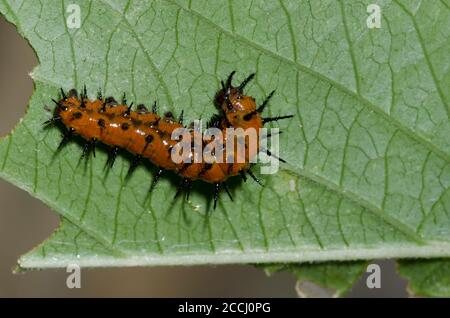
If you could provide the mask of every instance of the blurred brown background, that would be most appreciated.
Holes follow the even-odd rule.
[[[21,274],[12,274],[12,269],[18,257],[49,236],[58,224],[58,216],[42,203],[23,191],[0,179],[0,297],[109,297],[296,297],[295,280],[290,274],[278,274],[268,277],[262,271],[249,266],[218,266],[134,268],[100,269],[82,270],[82,289],[67,289],[65,282],[68,274],[63,270],[34,271]],[[28,75],[38,62],[34,52],[25,40],[21,38],[12,25],[8,23],[0,15],[0,93],[1,99],[0,136],[7,135],[23,115],[33,90],[32,80]],[[356,284],[349,297],[404,297],[406,282],[395,273],[394,263],[390,261],[381,261],[382,277],[382,288],[378,290],[369,290],[365,285],[364,277]]]

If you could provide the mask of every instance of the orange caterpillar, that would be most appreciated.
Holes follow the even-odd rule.
[[[175,163],[171,157],[171,150],[180,141],[171,139],[172,133],[175,129],[183,127],[183,112],[177,121],[170,111],[161,117],[157,113],[155,102],[150,113],[144,105],[138,105],[136,111],[132,110],[132,102],[128,107],[125,97],[120,105],[111,97],[103,98],[99,92],[96,100],[92,101],[87,98],[86,88],[79,97],[75,89],[70,90],[67,96],[61,88],[62,97],[59,101],[53,100],[57,106],[51,119],[45,122],[46,125],[59,124],[64,131],[63,138],[59,146],[58,150],[68,143],[75,134],[86,140],[81,157],[87,157],[91,151],[95,155],[95,145],[100,142],[111,148],[106,164],[108,168],[112,167],[119,150],[124,149],[134,155],[128,173],[128,177],[145,157],[158,167],[150,189],[154,188],[162,173],[167,170],[172,170],[183,178],[177,190],[175,197],[185,188],[189,196],[190,182],[197,179],[214,184],[214,208],[216,208],[219,192],[222,186],[231,198],[226,182],[227,178],[240,174],[245,181],[247,173],[259,183],[259,181],[250,170],[250,159],[257,155],[260,150],[258,145],[256,152],[248,153],[246,144],[246,153],[245,162],[238,164],[236,159],[231,163],[208,163],[204,162],[196,163]],[[292,117],[291,115],[263,119],[260,115],[275,91],[270,93],[263,103],[257,108],[254,98],[243,94],[244,88],[254,75],[250,75],[237,87],[232,86],[232,78],[235,72],[231,72],[226,83],[222,82],[222,88],[216,95],[215,103],[220,110],[220,115],[215,115],[208,125],[216,127],[224,131],[227,127],[240,128],[255,128],[257,132],[263,127],[264,123]],[[268,155],[272,155],[269,150],[263,149]]]

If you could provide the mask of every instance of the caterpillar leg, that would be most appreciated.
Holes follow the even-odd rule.
[[[271,153],[271,151],[267,149],[261,148],[260,151],[264,152],[269,156],[273,157],[284,163],[288,163],[285,160]]]
[[[237,88],[238,92],[241,94],[242,94],[245,87],[254,77],[255,75],[255,73],[253,73],[249,75]]]
[[[190,191],[191,185],[191,180],[187,178],[183,178],[179,185],[178,184],[177,190],[175,194],[174,199],[176,199],[183,190],[186,190],[187,196],[188,197]]]
[[[248,170],[246,170],[246,171],[254,181],[255,181],[261,186],[263,186],[262,182],[256,177],[250,169]]]
[[[225,85],[223,81],[221,82],[222,88],[223,93],[224,91],[224,95],[223,97],[229,110],[233,110],[233,106],[230,99],[231,89],[231,79],[234,74],[235,71],[233,71],[228,78],[226,86]],[[230,84],[228,83],[230,80]]]
[[[213,196],[214,202],[213,209],[215,210],[217,206],[217,204],[219,197],[220,192],[222,187],[224,188],[231,201],[233,201],[233,199],[226,182],[221,182],[223,183],[215,183],[213,186]]]
[[[60,88],[61,95],[64,100],[68,99],[67,98],[67,97],[63,89],[64,88]]]
[[[80,103],[80,107],[85,109],[86,105],[85,103],[87,98],[87,94],[86,85],[85,86],[84,84],[83,89],[80,95],[81,102]]]
[[[258,114],[262,112],[268,103],[270,99],[271,99],[275,92],[275,90],[273,90],[266,98],[263,102],[258,108],[251,112],[243,116],[244,120],[249,121],[253,116]]]
[[[87,99],[88,95],[87,97],[87,91],[85,83],[83,86],[83,90],[82,91],[81,96],[83,99]]]
[[[273,90],[266,98],[263,102],[256,110],[258,113],[262,113],[264,109],[270,100],[273,96],[275,92],[275,90]]]
[[[57,123],[61,121],[61,117],[59,116],[53,116],[53,117],[46,121],[42,124],[45,127],[43,128],[48,128],[55,125]]]
[[[132,160],[128,171],[125,179],[129,179],[129,178],[139,165],[142,161],[143,158],[142,155],[138,154],[139,155],[135,155]]]
[[[111,169],[114,163],[118,153],[120,149],[119,147],[112,147],[110,151],[109,150],[108,158],[105,164],[105,169]]]
[[[241,177],[244,182],[248,181],[247,180],[247,177],[245,172],[244,170],[240,170],[239,172]]]
[[[88,159],[90,153],[92,152],[94,157],[95,157],[95,149],[97,141],[97,139],[96,138],[92,138],[84,144],[82,154],[80,158],[80,160],[84,158]]]
[[[74,133],[75,133],[75,129],[73,128],[69,128],[63,135],[63,137],[57,149],[57,152],[61,150],[64,146],[70,142],[73,137]]]
[[[233,199],[228,187],[229,186],[225,183],[227,182],[223,182],[223,186],[231,201],[233,201]]]
[[[132,102],[128,107],[127,109],[123,114],[124,117],[128,117],[131,113],[132,107],[134,103]],[[126,105],[126,103],[122,104],[125,105]]]
[[[190,192],[192,187],[192,183],[190,180],[186,185],[186,200],[189,200]]]
[[[233,77],[236,72],[234,69],[229,75],[226,82],[226,88],[230,88],[233,86],[231,85]],[[222,86],[224,86],[223,84]]]
[[[217,205],[217,201],[218,201],[220,189],[221,184],[219,183],[215,183],[214,186],[214,202],[213,209],[215,210]]]
[[[52,99],[53,103],[55,103],[58,108],[64,111],[67,110],[67,107],[61,104],[57,101],[54,99]]]
[[[184,110],[182,110],[180,115],[178,121],[180,124],[183,124],[184,112]]]
[[[160,177],[163,173],[166,170],[159,168],[161,169],[158,169],[155,175],[150,188],[149,192],[152,192],[158,182]]]

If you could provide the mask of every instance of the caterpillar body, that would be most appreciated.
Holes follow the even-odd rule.
[[[230,162],[219,161],[215,162],[184,162],[176,163],[171,158],[171,151],[179,141],[171,138],[172,134],[176,129],[185,128],[183,124],[183,111],[177,121],[170,111],[161,116],[157,114],[156,102],[150,111],[142,104],[138,105],[136,109],[132,110],[133,102],[128,106],[124,97],[120,105],[111,97],[103,98],[100,92],[95,100],[89,100],[85,88],[80,95],[76,89],[71,89],[67,94],[61,89],[62,97],[58,100],[52,100],[56,105],[52,118],[45,122],[45,126],[58,125],[63,131],[63,137],[59,146],[58,151],[71,140],[76,134],[86,141],[84,145],[82,157],[88,157],[91,151],[95,157],[95,147],[97,143],[102,143],[110,148],[106,166],[111,169],[120,150],[124,149],[134,155],[128,172],[129,176],[144,159],[148,159],[158,168],[150,189],[153,190],[163,172],[169,170],[173,171],[183,179],[177,189],[175,197],[184,189],[189,196],[191,181],[200,180],[214,185],[214,210],[216,206],[220,190],[224,188],[232,200],[226,183],[227,179],[240,174],[245,181],[247,174],[260,183],[250,169],[250,160],[262,150],[258,146],[251,151],[245,144],[246,152],[244,163],[234,159]],[[293,117],[292,115],[267,118],[262,118],[261,114],[275,91],[270,93],[261,105],[257,106],[254,98],[243,94],[245,87],[255,74],[248,76],[241,84],[236,87],[232,85],[233,71],[217,93],[214,102],[219,109],[221,115],[214,115],[208,125],[224,130],[229,127],[246,129],[253,128],[258,132],[267,122]],[[272,155],[269,150],[263,149],[268,155]],[[189,129],[189,133],[193,133],[193,129]],[[276,158],[284,162],[282,158]],[[234,156],[238,155],[233,151]]]

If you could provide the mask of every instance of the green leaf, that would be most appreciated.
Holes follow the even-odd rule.
[[[297,288],[300,296],[318,296],[314,294],[308,295],[308,289],[309,285],[306,285],[306,291],[302,290],[302,283],[307,282],[312,282],[325,288],[324,294],[333,296],[334,297],[341,297],[350,291],[353,285],[361,275],[365,269],[366,263],[359,261],[355,261],[351,262],[333,262],[314,264],[302,264],[298,265],[294,264],[278,264],[264,265],[265,270],[269,274],[282,271],[286,271],[293,274],[298,280]]]
[[[90,264],[85,264],[85,266],[96,266],[108,264],[111,266],[127,265],[125,264],[119,264],[122,260],[127,261],[123,257],[122,253],[114,249],[107,248],[78,227],[66,219],[62,219],[59,228],[42,244],[34,249],[33,252],[26,254],[19,259],[19,270],[22,268],[46,268],[59,267],[63,264],[79,263],[75,260],[89,260]],[[47,261],[42,262],[43,258]]]
[[[32,73],[36,87],[27,113],[14,132],[0,141],[0,175],[45,202],[67,220],[56,234],[40,248],[20,260],[24,268],[65,266],[70,261],[84,266],[225,263],[269,263],[416,257],[450,257],[450,124],[449,120],[450,10],[446,1],[382,1],[382,28],[370,30],[366,25],[368,1],[272,1],[248,2],[226,1],[59,1],[0,1],[0,10],[36,50],[40,64]],[[172,200],[176,188],[172,178],[166,178],[150,196],[148,190],[153,177],[143,166],[126,182],[127,161],[123,156],[106,177],[103,168],[107,154],[100,153],[85,165],[79,163],[80,145],[72,144],[54,157],[60,136],[56,129],[43,130],[41,125],[50,115],[44,108],[56,95],[60,86],[65,89],[87,87],[92,98],[98,88],[118,98],[126,91],[129,100],[149,104],[158,99],[162,112],[170,110],[178,115],[184,108],[186,119],[209,118],[215,111],[211,100],[221,81],[231,70],[237,70],[237,81],[256,70],[257,76],[247,91],[260,102],[273,89],[278,89],[268,108],[268,114],[295,114],[294,119],[275,124],[285,132],[280,138],[281,156],[288,161],[277,174],[261,177],[266,185],[262,188],[253,182],[235,183],[233,190],[234,202],[222,195],[217,211],[211,212],[207,201],[211,193],[206,184],[198,184],[189,202]],[[69,29],[66,24],[67,4],[80,3],[82,19],[81,29]]]
[[[307,297],[321,295],[328,295],[336,297],[341,297],[347,294],[351,289],[366,267],[367,263],[354,261],[356,262],[332,262],[313,264],[273,264],[258,266],[265,269],[268,274],[285,271],[293,274],[298,279],[297,287],[299,294]],[[423,260],[398,260],[397,266],[399,274],[403,276],[409,280],[408,290],[411,295],[433,297],[450,297],[450,261],[446,259]],[[322,287],[322,289],[311,289],[309,285],[305,285],[305,291],[301,290],[301,282],[312,282]],[[307,294],[312,290],[312,295]]]
[[[423,296],[438,297],[450,297],[450,261],[447,259],[438,259],[436,260],[403,260],[399,262],[399,273],[403,276],[409,279],[408,289],[411,294]]]

